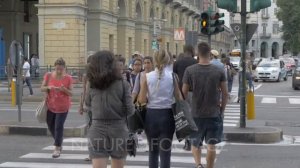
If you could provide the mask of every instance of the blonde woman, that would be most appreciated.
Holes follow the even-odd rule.
[[[149,168],[158,168],[159,163],[158,162],[160,156],[160,168],[170,168],[170,164],[171,150],[173,135],[175,130],[175,124],[172,111],[172,106],[174,103],[173,94],[174,88],[173,86],[172,71],[168,70],[167,66],[170,61],[170,57],[168,53],[164,50],[159,50],[154,55],[155,67],[155,71],[148,73],[142,78],[141,91],[139,97],[139,102],[143,103],[147,103],[147,111],[145,119],[145,131],[149,144]]]

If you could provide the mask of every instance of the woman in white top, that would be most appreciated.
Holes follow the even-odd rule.
[[[173,91],[174,91],[172,75],[172,71],[170,71],[166,68],[170,60],[169,54],[165,50],[161,50],[154,53],[155,70],[147,74],[142,79],[141,91],[139,97],[139,102],[143,103],[147,103],[147,111],[145,121],[145,131],[149,144],[149,168],[158,168],[158,159],[160,156],[160,168],[170,168],[170,161],[173,135],[175,130],[175,124],[172,111],[172,106],[174,103]]]

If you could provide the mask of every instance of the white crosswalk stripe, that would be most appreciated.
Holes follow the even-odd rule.
[[[270,104],[276,104],[277,103],[276,98],[274,98],[264,97],[261,102],[261,103]]]
[[[240,106],[237,104],[228,104],[226,107],[224,117],[223,126],[226,127],[234,127],[238,126],[240,117]]]
[[[286,102],[292,105],[300,105],[300,98],[294,98],[282,97],[284,96],[280,97],[275,97],[275,96],[273,97],[270,96],[266,97],[256,97],[256,99],[258,99],[261,104],[278,104],[280,102]]]
[[[84,159],[88,157],[88,140],[85,138],[69,138],[65,139],[62,147],[63,151],[60,157],[56,159],[52,159],[52,152],[54,148],[53,146],[47,146],[43,148],[40,152],[33,153],[29,153],[20,157],[14,162],[7,162],[0,164],[0,167],[13,168],[70,168],[91,168],[91,162],[85,162]],[[194,167],[194,160],[190,151],[183,150],[184,142],[179,142],[174,139],[172,147],[172,153],[171,160],[172,168],[181,168]],[[136,157],[127,157],[126,162],[125,168],[144,168],[148,167],[148,148],[147,141],[144,139],[139,141],[139,146]],[[206,162],[206,158],[207,150],[203,148],[202,153],[201,161],[205,166]],[[221,152],[226,142],[223,142],[219,144],[218,143],[216,151],[217,155]]]

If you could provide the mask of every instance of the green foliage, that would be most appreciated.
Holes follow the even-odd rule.
[[[277,0],[277,6],[280,8],[277,14],[278,19],[282,21],[283,23],[282,29],[283,33],[282,39],[283,38],[287,43],[288,49],[295,54],[296,54],[300,52],[300,1],[298,0]]]

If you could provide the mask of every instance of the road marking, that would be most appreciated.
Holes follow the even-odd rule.
[[[231,110],[227,110],[226,108],[225,113],[228,112],[240,112],[240,109]]]
[[[19,158],[34,159],[48,159],[52,158],[52,154],[50,153],[29,153]],[[60,154],[62,155],[58,158],[56,159],[61,160],[82,160],[82,159],[87,157],[87,154]],[[172,156],[171,158],[171,162],[182,163],[188,163],[193,164],[194,162],[194,160],[192,156]],[[148,162],[149,160],[149,156],[147,155],[138,155],[134,157],[127,157],[126,159],[127,163],[129,161],[137,161]],[[204,164],[206,164],[206,157],[201,157],[201,162]],[[189,152],[190,154],[192,153],[190,152]]]
[[[229,123],[239,123],[239,121],[237,120],[230,120],[224,119],[224,122]]]
[[[255,97],[264,97],[277,98],[300,98],[300,96],[289,96],[275,95],[255,95]]]
[[[262,88],[262,84],[257,85],[254,89],[254,90],[258,90],[261,86]]]
[[[233,113],[225,112],[225,116],[228,115],[235,116],[239,116],[241,114],[239,113]]]
[[[240,117],[238,116],[225,116],[224,119],[240,119]]]
[[[0,164],[0,167],[13,168],[48,168],[91,168],[91,165],[89,164],[73,164],[55,163],[49,163],[27,162],[5,162],[7,163]],[[148,166],[145,166],[138,165],[134,166],[125,166],[125,168],[148,168]],[[108,168],[112,167],[109,165],[108,165]],[[182,167],[177,167],[180,168]]]
[[[276,103],[276,98],[264,97],[261,102],[261,103],[270,104],[276,104],[277,102]]]
[[[300,98],[296,99],[298,98],[289,98],[289,103],[292,104],[300,104]]]
[[[228,127],[236,127],[237,125],[237,124],[223,123],[223,126]]]

